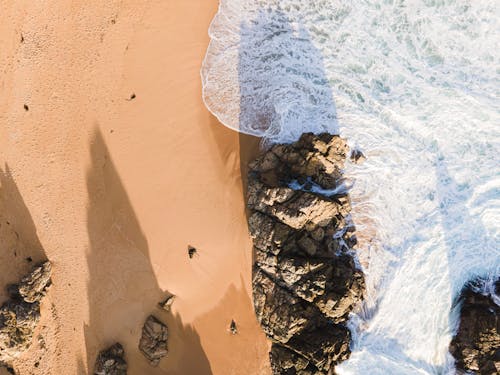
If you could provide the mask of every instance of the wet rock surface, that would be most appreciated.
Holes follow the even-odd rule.
[[[94,375],[127,375],[127,364],[124,358],[124,350],[121,344],[116,343],[105,350],[101,351],[98,356],[96,362],[94,371]]]
[[[168,337],[167,326],[151,314],[147,319],[143,327],[142,334],[139,344],[139,348],[144,355],[149,361],[152,366],[157,366],[162,358],[167,355],[167,339]]]
[[[357,149],[355,149],[351,151],[350,159],[353,163],[357,164],[361,164],[362,163],[366,160],[366,156],[359,150]]]
[[[0,307],[0,363],[4,363],[8,364],[28,349],[32,341],[33,335],[40,318],[40,302],[51,283],[51,266],[48,261],[35,267],[31,273],[22,278],[21,282],[15,285],[11,285],[7,288],[11,298]]]
[[[492,293],[484,294],[480,293],[477,288],[479,281],[466,286],[462,292],[460,297],[462,304],[459,327],[457,332],[450,345],[450,351],[456,361],[456,367],[459,373],[463,374],[467,372],[476,374],[487,375],[500,374],[500,307],[495,303]],[[497,297],[500,290],[500,279],[497,279],[495,286]]]
[[[345,325],[348,314],[362,298],[364,287],[364,278],[355,261],[352,248],[356,245],[355,229],[350,218],[350,202],[342,180],[342,170],[349,150],[344,140],[338,136],[305,134],[297,142],[287,145],[276,145],[250,164],[248,183],[247,203],[250,210],[249,227],[253,240],[255,259],[253,279],[253,291],[255,312],[264,331],[273,342],[270,358],[273,374],[333,374],[335,365],[349,357],[350,332]]]

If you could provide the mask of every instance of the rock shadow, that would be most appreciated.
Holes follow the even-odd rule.
[[[455,301],[463,287],[469,282],[477,278],[481,278],[494,280],[500,273],[500,266],[498,244],[488,236],[487,231],[479,217],[472,215],[466,204],[471,192],[468,187],[459,185],[451,176],[444,158],[440,157],[436,163],[437,195],[445,243],[448,251],[448,261],[449,273],[452,295]]]
[[[170,339],[168,345],[171,352],[185,341],[190,343],[191,358],[183,364],[190,367],[190,362],[208,363],[196,333],[190,326],[184,327],[179,317],[174,320],[174,324],[167,313],[158,308],[158,304],[168,292],[159,286],[151,262],[148,242],[144,233],[100,131],[96,128],[90,145],[91,165],[87,173],[87,186],[89,197],[87,216],[89,247],[87,259],[89,276],[87,287],[88,292],[89,316],[84,328],[87,355],[86,364],[89,373],[92,373],[98,352],[119,341],[123,346],[130,374],[163,374],[170,373],[168,363],[170,354],[163,358],[158,367],[151,367],[138,348],[142,327],[147,317],[152,314],[168,325]]]
[[[14,283],[18,282],[20,278],[30,272],[34,265],[48,259],[38,237],[35,224],[7,163],[2,170],[0,167],[0,262],[5,265],[10,265],[2,269],[2,273],[0,285],[0,303],[5,301],[7,297],[5,286],[10,283]]]
[[[192,325],[188,324],[183,324],[180,314],[176,313],[174,315],[170,313],[166,319],[167,326],[169,327],[169,339],[173,343],[169,345],[169,355],[163,360],[169,375],[212,375],[211,366],[201,344],[199,335]]]
[[[310,34],[303,24],[291,19],[283,10],[268,8],[260,8],[253,19],[243,22],[240,26],[240,40],[238,52],[238,76],[240,95],[239,131],[245,133],[264,137],[264,143],[277,141],[282,142],[292,142],[298,140],[303,132],[327,132],[338,135],[338,126],[335,105],[330,84],[327,78],[321,52],[313,43]]]

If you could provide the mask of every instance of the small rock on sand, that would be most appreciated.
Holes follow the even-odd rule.
[[[162,358],[167,355],[167,339],[168,337],[167,326],[155,317],[151,315],[147,319],[142,330],[142,336],[139,343],[139,348],[144,355],[149,361],[152,366],[157,366]]]
[[[231,320],[230,327],[229,326],[230,332],[230,333],[234,335],[238,333],[236,322],[233,320]]]
[[[159,306],[164,310],[166,311],[170,311],[171,305],[173,304],[175,297],[175,295],[168,295],[163,301],[159,302]]]
[[[116,343],[108,348],[100,352],[97,358],[94,371],[94,375],[127,375],[127,364],[124,358],[124,349],[120,343]]]

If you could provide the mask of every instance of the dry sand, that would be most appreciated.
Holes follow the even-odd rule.
[[[90,374],[98,351],[119,340],[124,346],[131,374],[203,375],[208,374],[268,374],[268,344],[254,316],[251,300],[251,243],[247,232],[240,167],[257,152],[256,141],[227,130],[210,115],[202,104],[199,70],[208,41],[207,29],[217,7],[217,0],[130,0],[20,1],[0,0],[0,248],[1,286],[17,280],[35,262],[47,257],[53,264],[53,285],[42,306],[42,320],[31,348],[15,365],[20,374]],[[149,366],[137,348],[143,322],[151,312],[169,325],[169,353],[156,369]],[[177,295],[171,314],[160,311],[156,305],[168,292]],[[232,318],[236,321],[239,333],[233,336],[227,331]],[[187,256],[187,245],[195,246],[199,251],[192,260]]]

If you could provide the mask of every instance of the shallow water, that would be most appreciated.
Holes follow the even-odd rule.
[[[368,159],[361,165],[347,164],[346,174],[352,182],[353,217],[361,238],[358,254],[366,275],[368,288],[366,302],[350,321],[354,336],[352,357],[336,369],[341,374],[444,374],[455,372],[448,345],[457,323],[456,297],[465,283],[476,276],[491,277],[500,274],[500,134],[500,69],[499,26],[500,1],[441,1],[221,0],[220,8],[210,28],[211,41],[202,70],[205,104],[227,126],[245,133],[264,136],[268,142],[290,142],[306,131],[339,133],[364,152]]]

